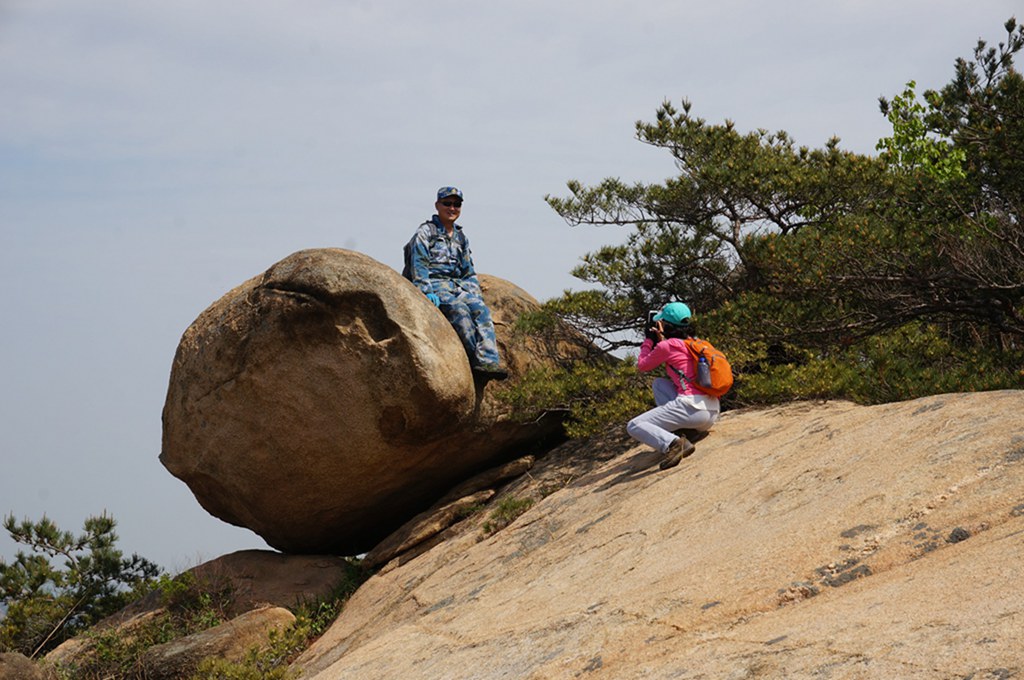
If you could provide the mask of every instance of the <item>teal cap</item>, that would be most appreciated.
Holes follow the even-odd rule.
[[[673,302],[665,305],[659,313],[655,315],[654,320],[659,321],[663,321],[675,325],[683,325],[687,320],[691,318],[691,312],[689,308],[686,304],[679,302]]]

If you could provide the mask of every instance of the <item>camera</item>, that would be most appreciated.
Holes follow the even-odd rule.
[[[654,318],[658,313],[658,310],[652,310],[647,313],[646,323],[644,329],[645,338],[648,338],[656,343],[658,342],[658,336],[656,332],[657,328],[657,323]]]

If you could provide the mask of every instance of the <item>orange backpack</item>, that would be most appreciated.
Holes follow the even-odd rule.
[[[688,378],[680,371],[674,368],[681,380],[690,384],[701,392],[714,397],[721,397],[729,391],[733,384],[733,376],[730,364],[723,353],[706,340],[690,337],[683,340],[697,362],[696,380]]]

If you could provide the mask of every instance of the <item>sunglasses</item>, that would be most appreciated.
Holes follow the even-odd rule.
[[[453,207],[457,208],[461,208],[462,205],[462,201],[442,201],[441,204],[442,205],[449,208]]]

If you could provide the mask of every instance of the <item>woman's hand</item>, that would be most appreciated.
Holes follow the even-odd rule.
[[[656,321],[648,328],[645,334],[655,345],[664,340],[664,329],[661,321]]]

